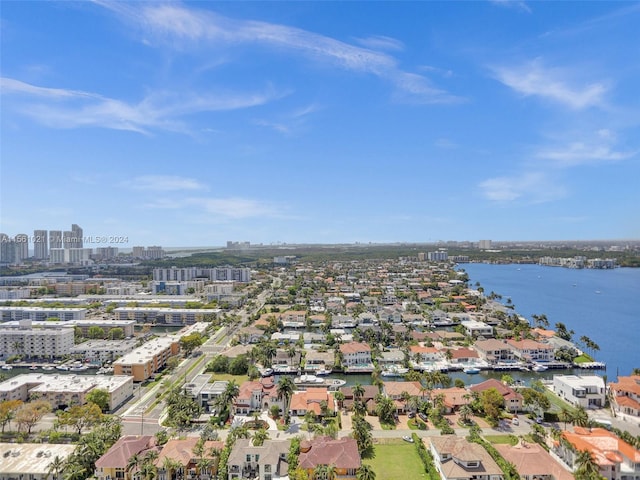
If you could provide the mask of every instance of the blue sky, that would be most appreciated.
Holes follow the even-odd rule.
[[[640,238],[640,2],[279,2],[113,3],[100,0],[92,2],[1,2],[1,231],[10,235],[41,229],[69,229],[72,222],[82,225],[85,235],[129,237],[129,245],[198,246],[223,244],[230,239],[255,243],[426,242],[441,240],[547,240]]]

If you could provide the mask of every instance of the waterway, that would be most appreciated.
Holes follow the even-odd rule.
[[[510,299],[517,313],[530,320],[533,314],[546,314],[552,329],[557,322],[563,322],[569,330],[575,330],[574,341],[585,335],[601,347],[594,355],[596,359],[607,364],[606,374],[611,381],[618,375],[630,375],[632,368],[640,368],[640,311],[638,307],[640,296],[640,268],[619,268],[607,270],[589,269],[576,269],[516,264],[502,265],[471,263],[458,266],[468,272],[471,287],[479,282],[487,296],[491,291],[501,295],[503,304]],[[548,370],[544,375],[554,375]]]

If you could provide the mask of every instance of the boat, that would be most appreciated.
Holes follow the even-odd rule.
[[[50,365],[45,365],[47,366],[42,367],[43,370],[48,371],[54,370],[54,367]]]
[[[268,377],[273,375],[274,374],[274,370],[271,368],[265,368],[260,371],[261,376],[264,377]]]
[[[38,366],[34,365],[32,365],[28,368],[33,371],[38,369]]]
[[[317,376],[324,376],[330,374],[331,372],[330,370],[320,369],[315,372],[316,377]]]
[[[340,379],[330,378],[326,377],[322,378],[312,374],[304,374],[294,379],[294,385],[301,388],[314,387],[326,387],[330,390],[335,391],[340,387],[345,385],[347,381]]]
[[[475,367],[465,367],[463,370],[464,373],[469,374],[476,374],[480,373],[481,370],[479,368]]]
[[[65,365],[57,365],[55,368],[62,371],[67,371],[71,368],[69,366]]]
[[[81,371],[88,370],[89,367],[84,365],[74,365],[69,368],[70,371]]]
[[[409,369],[407,368],[395,366],[391,366],[383,370],[380,374],[381,376],[386,377],[401,377],[408,373]]]
[[[535,372],[540,372],[545,371],[549,368],[547,366],[540,364],[537,363],[530,369]]]
[[[4,370],[12,370],[13,368],[13,366],[5,364],[4,366],[3,364],[1,368]]]

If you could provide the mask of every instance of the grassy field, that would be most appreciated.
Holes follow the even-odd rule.
[[[249,379],[247,375],[234,375],[223,373],[212,373],[212,377],[211,382],[218,381],[230,381],[234,380],[239,385],[246,381]]]
[[[427,477],[421,461],[414,444],[407,443],[400,439],[381,439],[381,443],[375,444],[375,458],[371,459],[365,459],[363,463],[370,464],[373,468],[376,474],[376,480],[421,479],[426,479]]]
[[[486,435],[485,438],[488,441],[493,444],[507,444],[514,445],[518,443],[518,438],[514,435]]]
[[[573,406],[559,397],[549,390],[545,389],[545,396],[549,399],[551,406],[549,410],[550,411],[555,413],[560,412],[564,407],[570,411],[574,410]]]

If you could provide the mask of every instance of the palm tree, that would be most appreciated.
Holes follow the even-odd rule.
[[[371,465],[366,464],[362,464],[358,470],[356,474],[357,480],[376,480],[376,474]]]
[[[131,473],[135,470],[139,469],[140,466],[142,462],[142,458],[139,454],[135,453],[137,454],[132,455],[128,460],[126,468],[126,472],[128,472],[132,477]]]
[[[355,401],[361,401],[364,395],[365,391],[363,386],[358,382],[356,382],[356,383],[352,388],[352,393]]]
[[[169,457],[165,457],[163,462],[162,467],[166,472],[166,475],[169,480],[174,480],[174,474],[183,466],[178,461],[174,459]]]
[[[587,450],[582,450],[577,453],[574,463],[575,467],[574,477],[578,480],[600,480],[602,477],[599,472],[599,467],[591,453]]]
[[[253,445],[256,446],[261,446],[263,445],[265,440],[269,438],[269,433],[266,429],[262,428],[258,430],[254,433],[253,440]]]
[[[345,399],[345,396],[343,392],[342,391],[338,391],[334,393],[334,397],[335,399],[338,403],[338,406],[341,410],[343,407],[343,403]]]
[[[465,424],[468,423],[470,417],[473,413],[473,411],[470,406],[470,405],[466,404],[462,405],[459,411],[460,417]]]
[[[571,417],[571,422],[576,426],[583,427],[587,427],[589,423],[589,419],[586,410],[583,406],[579,405],[575,409]]]
[[[65,461],[60,457],[56,455],[51,462],[48,467],[47,472],[47,478],[52,475],[53,480],[59,480],[59,475],[64,471],[65,465]]]
[[[277,386],[277,390],[278,396],[284,398],[284,420],[287,424],[289,420],[289,404],[290,400],[295,388],[293,382],[289,377],[283,376],[279,381]]]

